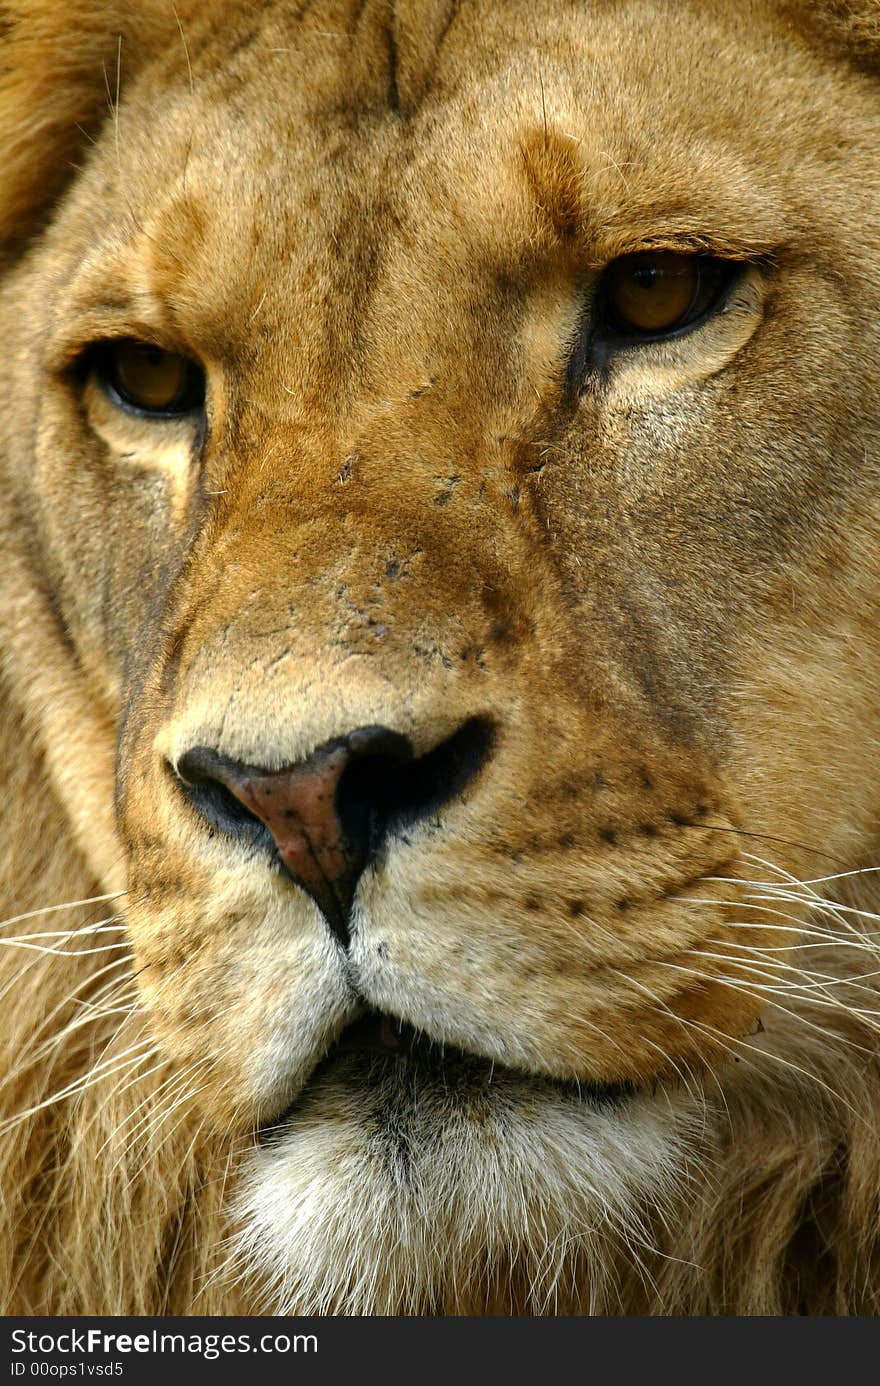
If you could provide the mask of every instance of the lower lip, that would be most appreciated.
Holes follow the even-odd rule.
[[[418,1085],[423,1079],[426,1095],[440,1079],[446,1103],[458,1091],[463,1101],[496,1088],[498,1096],[532,1095],[540,1088],[560,1101],[572,1102],[594,1109],[613,1109],[634,1093],[631,1084],[593,1084],[588,1082],[564,1081],[508,1069],[488,1059],[468,1053],[442,1043],[387,1015],[371,1012],[348,1026],[316,1069],[305,1089],[291,1106],[260,1133],[263,1138],[279,1132],[296,1114],[301,1102],[329,1081],[364,1090],[379,1088],[396,1073],[407,1078],[408,1102],[418,1098],[419,1087],[411,1088],[410,1079]]]

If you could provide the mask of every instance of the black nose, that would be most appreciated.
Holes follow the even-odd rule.
[[[382,726],[363,727],[323,744],[301,763],[275,771],[229,759],[206,747],[194,747],[180,758],[176,771],[188,796],[207,821],[225,833],[261,843],[276,851],[292,879],[310,894],[343,944],[349,942],[349,918],[357,885],[364,870],[384,848],[389,832],[425,818],[459,795],[482,766],[492,745],[491,724],[476,718],[464,723],[452,737],[417,759],[407,738]]]

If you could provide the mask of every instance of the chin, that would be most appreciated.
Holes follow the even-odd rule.
[[[294,1105],[261,1131],[238,1200],[239,1230],[232,1255],[245,1274],[265,1284],[264,1313],[345,1315],[584,1314],[615,1301],[613,1248],[644,1241],[640,1209],[649,1199],[654,1217],[684,1178],[684,1152],[694,1121],[671,1091],[642,1092],[627,1084],[583,1085],[519,1073],[445,1046],[374,1012],[349,1027],[316,1069]]]

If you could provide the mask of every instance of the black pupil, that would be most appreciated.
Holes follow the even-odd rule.
[[[639,288],[644,289],[652,289],[656,284],[659,277],[659,272],[655,266],[644,266],[637,268],[634,272],[634,278]]]

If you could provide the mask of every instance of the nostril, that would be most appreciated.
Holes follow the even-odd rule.
[[[209,826],[222,833],[270,850],[274,847],[272,835],[261,819],[247,808],[227,787],[222,778],[227,764],[223,757],[206,747],[196,747],[185,753],[176,764],[176,776],[185,795]]]
[[[351,758],[335,789],[334,806],[344,837],[366,857],[377,847],[383,834],[378,821],[385,818],[385,801],[404,770],[413,759],[413,749],[407,737],[380,726],[361,727],[348,735],[347,742]]]
[[[359,878],[394,829],[423,819],[460,794],[484,764],[494,741],[494,727],[485,719],[473,718],[435,749],[416,759],[407,737],[380,726],[362,727],[323,744],[299,763],[276,770],[235,761],[205,747],[195,747],[182,755],[175,768],[180,787],[210,827],[268,851],[300,887],[310,893],[339,939],[347,947],[349,919]]]
[[[347,737],[352,759],[340,778],[336,792],[336,811],[347,837],[365,844],[369,853],[378,851],[390,831],[425,819],[461,794],[482,767],[492,748],[495,733],[491,723],[480,717],[468,720],[450,738],[419,758],[415,758],[407,739],[380,728],[366,728]]]

